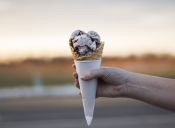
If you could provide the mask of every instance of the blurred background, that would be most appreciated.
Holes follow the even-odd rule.
[[[72,75],[73,70],[71,66],[73,61],[68,43],[70,35],[74,30],[79,29],[86,31],[93,30],[98,32],[105,43],[102,66],[111,66],[123,68],[127,70],[153,75],[171,78],[175,78],[175,0],[169,0],[87,0],[89,1],[81,0],[0,0],[0,128],[68,128],[87,127],[84,116],[81,100],[78,94],[79,90],[74,87]],[[95,128],[114,128],[118,127],[123,128],[175,128],[175,114],[171,112],[134,100],[121,98],[112,99],[104,98],[100,98],[96,100],[96,106],[94,116],[94,120],[90,127]]]

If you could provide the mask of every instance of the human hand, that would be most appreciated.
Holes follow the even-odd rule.
[[[126,97],[136,99],[156,106],[175,111],[175,98],[171,98],[175,96],[175,79],[166,78],[154,76],[138,73],[131,72],[118,68],[104,67],[102,68],[90,71],[86,75],[81,78],[83,80],[89,80],[97,78],[98,82],[97,87],[96,97]],[[75,84],[79,89],[78,75],[75,71],[73,74],[75,80]],[[73,65],[74,67],[75,69],[75,65]]]
[[[96,78],[98,79],[98,83],[97,88],[96,97],[123,97],[127,96],[128,90],[129,81],[131,74],[132,73],[125,70],[118,68],[117,68],[104,67],[99,69],[93,70],[91,71],[81,78],[81,79],[86,81],[89,80]],[[75,81],[75,85],[79,88],[80,88],[79,85],[78,76],[77,72],[74,72],[73,75]],[[74,64],[73,63],[73,67],[76,68]]]

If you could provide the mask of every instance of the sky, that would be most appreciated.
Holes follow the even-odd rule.
[[[93,30],[98,32],[105,43],[104,52],[104,56],[124,56],[132,54],[140,55],[146,53],[151,53],[160,54],[166,53],[175,55],[175,0],[0,0],[0,61],[4,61],[14,59],[22,59],[28,57],[45,57],[68,56],[72,56],[68,44],[68,42],[70,35],[74,30],[79,29],[85,31]]]

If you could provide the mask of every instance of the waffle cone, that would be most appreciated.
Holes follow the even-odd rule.
[[[73,46],[70,45],[71,50],[73,57],[74,60],[82,61],[89,60],[97,60],[101,59],[103,51],[104,43],[102,43],[104,42],[100,43],[100,45],[92,54],[86,55],[80,55],[75,51],[74,50]]]

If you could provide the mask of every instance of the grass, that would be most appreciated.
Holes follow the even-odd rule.
[[[1,64],[0,67],[0,87],[6,87],[27,86],[31,86],[33,85],[33,81],[36,76],[40,76],[43,81],[44,85],[48,86],[49,85],[59,85],[73,83],[72,73],[74,69],[72,67],[73,60],[69,58],[55,58],[49,61],[47,60],[41,60],[29,59],[22,62],[15,62],[8,64]],[[103,61],[102,65],[123,68],[127,70],[149,74],[154,75],[171,78],[175,78],[175,58],[165,57],[157,57],[153,56],[145,57],[145,56],[141,58],[130,56],[132,57],[122,58],[104,58]]]
[[[0,75],[0,87],[7,87],[22,86],[32,86],[34,81],[34,76],[23,76],[22,74],[17,76],[7,75],[9,76]],[[61,85],[66,84],[73,83],[73,80],[71,75],[70,74],[66,75],[64,75],[56,74],[56,76],[48,75],[50,76],[46,75],[42,75],[41,78],[42,82],[43,80],[44,85]]]

